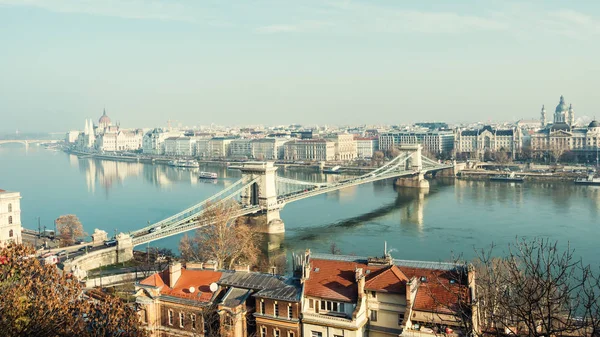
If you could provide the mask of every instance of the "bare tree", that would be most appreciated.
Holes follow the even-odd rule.
[[[341,254],[341,250],[337,245],[335,242],[331,242],[329,249],[329,253],[334,255],[338,255]]]
[[[372,165],[375,166],[379,166],[383,163],[385,156],[385,154],[381,151],[375,151],[371,159]]]
[[[239,205],[233,201],[222,202],[207,204],[206,210],[201,216],[199,220],[208,224],[197,229],[193,237],[186,235],[181,239],[179,247],[182,257],[186,260],[197,261],[216,260],[222,268],[232,269],[235,264],[244,263],[251,264],[255,264],[260,253],[258,235],[254,230],[244,223],[242,218],[233,218],[233,214],[239,209]]]
[[[456,315],[465,327],[473,327],[473,317],[479,322],[479,328],[470,330],[481,336],[502,336],[511,335],[534,336],[599,336],[600,286],[598,274],[594,273],[589,265],[584,265],[582,261],[574,256],[574,252],[568,245],[564,250],[559,248],[558,242],[552,242],[547,239],[538,238],[531,240],[518,239],[510,245],[504,255],[499,257],[494,255],[494,247],[477,251],[477,257],[473,264],[476,277],[474,290],[468,298],[455,297],[452,304]],[[437,282],[441,286],[450,287],[444,278]],[[450,305],[442,299],[435,299],[439,305]],[[465,274],[454,276],[458,279],[464,278]]]
[[[59,238],[62,246],[66,246],[74,244],[76,240],[85,237],[87,234],[84,232],[83,227],[78,217],[72,214],[63,215],[56,219],[56,224]]]

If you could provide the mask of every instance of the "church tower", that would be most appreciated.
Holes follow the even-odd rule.
[[[574,111],[572,105],[572,104],[569,105],[568,116],[568,122],[569,126],[573,127],[575,122]]]
[[[542,128],[546,127],[546,111],[544,106],[543,104],[541,111],[541,118],[540,116],[541,126]]]

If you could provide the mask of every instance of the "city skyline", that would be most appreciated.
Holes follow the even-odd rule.
[[[201,4],[184,1],[77,2],[64,0],[30,1],[0,0],[0,20],[7,29],[0,30],[4,61],[0,65],[4,80],[0,86],[0,110],[3,114],[2,133],[80,129],[83,118],[97,118],[105,106],[109,115],[125,127],[163,127],[169,119],[184,125],[305,124],[402,124],[425,120],[455,123],[481,121],[514,121],[520,119],[537,119],[542,104],[551,112],[562,94],[582,118],[597,116],[600,108],[593,91],[600,83],[600,70],[594,62],[600,55],[600,48],[592,42],[600,35],[599,4],[556,1],[518,3],[465,1],[452,5],[439,1],[422,4],[416,1],[367,3],[359,1],[305,2],[206,3]]]

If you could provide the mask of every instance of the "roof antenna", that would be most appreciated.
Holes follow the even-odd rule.
[[[384,241],[384,256],[385,258],[388,254],[387,249],[387,241]]]

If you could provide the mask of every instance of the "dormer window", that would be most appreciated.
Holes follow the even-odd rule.
[[[427,277],[425,276],[421,276],[420,279],[421,282],[427,282]]]

